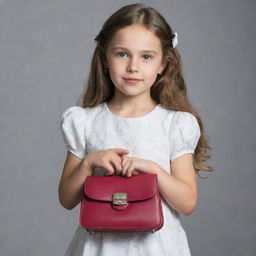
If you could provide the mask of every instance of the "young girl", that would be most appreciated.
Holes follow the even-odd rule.
[[[104,256],[110,255],[149,256],[191,255],[185,231],[181,225],[179,214],[188,215],[195,210],[198,197],[197,193],[196,172],[201,171],[212,171],[211,167],[203,164],[209,157],[206,150],[210,149],[206,140],[202,121],[189,102],[181,69],[181,59],[176,47],[178,41],[177,36],[159,13],[154,9],[143,4],[133,4],[124,7],[113,14],[105,23],[102,29],[96,38],[97,44],[92,61],[87,90],[83,98],[83,106],[74,106],[67,109],[62,115],[61,131],[68,150],[67,156],[59,186],[59,199],[63,207],[70,210],[79,204],[83,196],[83,186],[88,175],[121,175],[125,177],[140,173],[152,173],[157,174],[158,184],[161,195],[164,218],[164,226],[158,231],[154,233],[114,233],[102,232],[90,234],[82,226],[78,227],[65,255]]]

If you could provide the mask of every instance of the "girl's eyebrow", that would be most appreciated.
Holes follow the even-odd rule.
[[[129,49],[122,47],[117,46],[117,47],[112,48],[112,50],[124,50],[129,51]],[[156,54],[158,53],[154,50],[150,50],[152,49],[148,50],[143,50],[140,52],[146,52]]]

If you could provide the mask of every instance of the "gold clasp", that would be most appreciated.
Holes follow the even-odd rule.
[[[115,205],[126,205],[127,203],[127,193],[114,193],[112,199],[112,203]]]

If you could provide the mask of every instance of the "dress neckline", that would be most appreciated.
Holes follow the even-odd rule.
[[[134,117],[122,117],[115,114],[109,109],[107,103],[105,102],[104,101],[103,105],[107,112],[116,118],[121,119],[133,120],[137,120],[140,119],[145,118],[151,115],[158,109],[159,105],[158,103],[154,108],[154,109],[142,116]]]

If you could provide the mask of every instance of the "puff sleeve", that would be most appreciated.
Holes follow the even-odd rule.
[[[84,108],[77,106],[73,106],[64,111],[61,117],[61,131],[67,150],[77,157],[83,159],[86,154],[86,149],[85,128],[85,113]]]
[[[175,114],[171,123],[169,142],[170,142],[170,150],[171,152],[170,157],[171,161],[172,161],[178,157],[183,155],[187,153],[194,153],[194,151],[196,147],[201,134],[200,132],[200,128],[197,120],[195,116],[188,112],[177,111]]]

